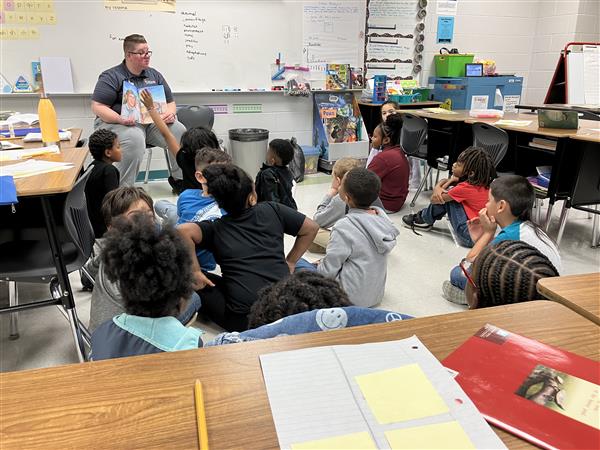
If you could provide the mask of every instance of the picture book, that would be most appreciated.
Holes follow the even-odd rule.
[[[442,362],[447,367],[458,372],[456,380],[489,422],[539,446],[547,449],[564,448],[597,448],[600,441],[600,364],[589,359],[498,328],[487,324]]]
[[[350,85],[351,73],[349,64],[327,64],[326,71],[326,90],[342,90],[349,89]]]
[[[151,124],[152,120],[146,108],[141,101],[139,95],[140,91],[145,90],[149,91],[153,98],[155,107],[160,115],[166,110],[167,101],[163,85],[153,85],[142,88],[138,88],[132,83],[128,81],[123,81],[123,93],[121,113],[121,117],[126,119],[131,118],[139,123],[146,124]]]
[[[323,123],[328,143],[355,142],[359,139],[357,133],[359,122],[359,118],[354,112],[353,103],[354,97],[352,93],[338,93],[334,94],[318,94],[316,98],[317,106],[320,117]]]

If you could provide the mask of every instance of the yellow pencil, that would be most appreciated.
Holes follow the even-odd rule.
[[[209,450],[208,441],[208,437],[206,423],[206,416],[205,412],[203,394],[202,387],[202,383],[198,380],[196,380],[195,385],[195,402],[197,421],[198,436],[199,442],[199,446],[201,450]]]

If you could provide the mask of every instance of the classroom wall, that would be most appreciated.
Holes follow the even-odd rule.
[[[600,3],[596,0],[544,0],[540,7],[535,32],[530,70],[530,78],[528,84],[527,101],[534,103],[543,103],[561,51],[568,42],[600,42]]]

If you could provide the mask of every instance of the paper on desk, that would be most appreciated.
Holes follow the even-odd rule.
[[[39,123],[39,115],[31,113],[20,114],[22,113],[17,113],[10,116],[5,120],[0,122],[0,126],[7,126],[10,124],[18,126],[22,125],[29,126]]]
[[[430,108],[423,108],[423,110],[431,113],[438,114],[458,114],[454,111],[448,110],[441,108],[437,107],[434,107]]]
[[[307,442],[299,444],[293,444],[291,447],[292,450],[321,450],[325,449],[330,450],[378,450],[369,432],[362,432],[349,435],[339,436]]]
[[[320,347],[264,355],[260,356],[263,373],[280,447],[286,449],[298,444],[303,444],[330,438],[340,438],[357,433],[369,433],[378,448],[390,448],[384,432],[396,429],[408,429],[437,423],[457,421],[476,448],[506,448],[490,428],[461,388],[445,369],[417,338],[413,337],[404,340],[357,345]],[[404,367],[417,364],[446,406],[446,412],[441,414],[432,412],[430,416],[383,425],[378,423],[355,378],[370,374]],[[406,408],[402,400],[398,408]]]
[[[26,135],[23,139],[24,142],[42,142],[42,137],[41,133],[37,133],[31,132]],[[59,139],[62,141],[71,139],[71,132],[69,131],[59,131]]]
[[[518,120],[502,119],[495,122],[494,121],[494,125],[517,126],[521,126],[525,127],[530,125],[533,121],[522,120]]]
[[[404,366],[384,371],[376,372],[356,377],[357,382],[371,410],[379,423],[386,424],[432,416],[449,412],[448,408],[418,364],[409,364]],[[402,408],[397,407],[402,404]]]
[[[0,146],[2,150],[6,150],[21,149],[24,147],[22,146],[6,140],[2,141],[0,141]]]
[[[405,429],[386,431],[385,435],[392,450],[401,449],[414,450],[421,449],[425,450],[430,449],[471,449],[475,448],[473,444],[461,426],[457,421],[446,422]]]
[[[16,161],[33,157],[48,154],[54,154],[61,153],[57,145],[53,145],[45,147],[29,149],[13,150],[6,150],[0,152],[0,162],[7,161]]]
[[[0,166],[0,176],[9,175],[16,179],[55,171],[68,170],[74,167],[72,163],[68,163],[47,161],[30,159],[26,161],[10,165]]]

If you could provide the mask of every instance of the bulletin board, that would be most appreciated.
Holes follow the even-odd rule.
[[[282,62],[288,64],[317,63],[321,57],[332,63],[346,63],[361,67],[364,60],[364,32],[366,0],[308,1],[285,0],[237,1],[172,0],[26,1],[2,0],[1,49],[2,62],[0,71],[11,84],[22,74],[31,80],[31,62],[42,56],[69,56],[71,63],[75,93],[92,93],[99,74],[104,70],[120,63],[123,59],[122,40],[129,34],[138,33],[145,36],[153,53],[150,65],[163,74],[175,92],[192,92],[231,88],[244,90],[270,87],[270,67],[280,53]],[[6,10],[7,2],[12,7],[11,11]]]

